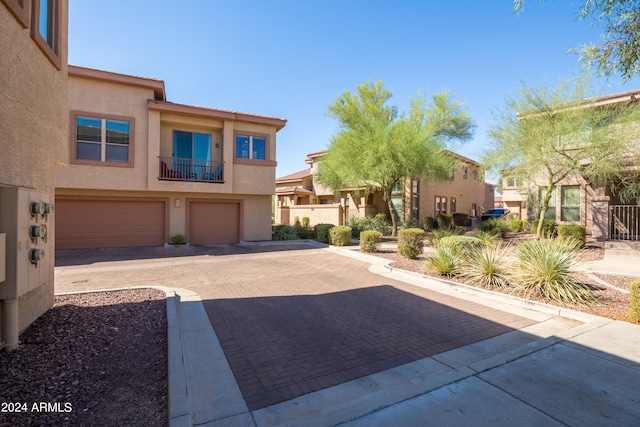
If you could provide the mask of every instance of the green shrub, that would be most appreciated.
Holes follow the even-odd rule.
[[[497,236],[504,237],[511,230],[510,223],[505,220],[501,219],[494,218],[490,218],[481,222],[477,225],[478,230],[493,233]]]
[[[504,290],[510,288],[509,279],[509,271],[508,260],[507,256],[509,251],[508,247],[496,247],[483,247],[482,249],[473,251],[469,258],[467,267],[463,274],[468,278],[486,288],[496,288]]]
[[[335,246],[348,246],[351,240],[352,231],[350,227],[346,226],[335,226],[329,230],[330,243]]]
[[[417,220],[411,217],[399,222],[398,227],[400,229],[402,229],[417,228],[418,224],[417,225]]]
[[[630,286],[630,315],[636,322],[640,322],[640,279],[633,281]]]
[[[410,259],[415,259],[422,253],[424,245],[424,230],[416,228],[399,230],[398,235],[398,252],[403,256]]]
[[[385,213],[378,213],[374,217],[368,216],[361,218],[356,218],[355,216],[351,216],[349,220],[349,226],[353,229],[358,229],[360,232],[368,230],[372,230],[379,231],[383,235],[392,235],[392,228],[388,221],[387,221]]]
[[[438,246],[450,247],[453,252],[466,258],[470,256],[473,251],[480,250],[483,246],[482,241],[476,237],[460,235],[444,237],[439,240]]]
[[[429,231],[433,230],[434,221],[433,217],[427,216],[425,216],[423,220],[423,228],[425,231]]]
[[[545,238],[551,238],[555,237],[556,231],[556,225],[554,220],[550,219],[545,219],[543,222],[542,236]],[[532,224],[532,233],[536,235],[539,223],[539,219],[535,219]]]
[[[298,237],[295,227],[285,224],[278,225],[272,226],[272,240],[275,241],[296,240]]]
[[[452,276],[460,273],[463,263],[462,257],[458,255],[449,247],[437,247],[435,253],[428,257],[425,261],[425,267],[429,270],[433,270],[443,275]]]
[[[302,226],[305,227],[309,227],[310,223],[310,218],[305,216],[305,217],[302,218]]]
[[[441,238],[452,236],[461,235],[464,233],[464,229],[458,227],[451,229],[435,229],[427,235],[427,241],[430,246],[437,246],[437,245]]]
[[[452,227],[453,219],[451,215],[447,214],[438,214],[437,219],[438,228],[441,229],[449,229]]]
[[[315,233],[317,241],[328,244],[330,243],[330,236],[329,234],[330,230],[335,226],[332,224],[317,224],[314,228]]]
[[[180,234],[176,234],[170,238],[170,243],[173,245],[184,245],[186,244],[186,240],[184,235]]]
[[[565,224],[557,226],[558,239],[574,239],[581,242],[580,248],[584,247],[586,242],[586,227],[579,225],[572,225]]]
[[[575,282],[572,277],[571,271],[575,263],[572,253],[567,245],[553,240],[535,240],[521,243],[518,248],[518,258],[516,286],[516,290],[528,297],[540,297],[562,302],[580,303],[594,300],[594,298],[590,291],[585,285]]]
[[[378,248],[381,241],[382,235],[380,232],[373,230],[367,230],[360,233],[360,247],[362,251],[367,252],[377,252]]]
[[[510,227],[512,231],[519,232],[525,231],[527,228],[527,220],[513,219],[510,223]]]
[[[453,223],[457,226],[466,227],[468,221],[469,215],[464,213],[454,213],[453,215],[452,213]]]
[[[295,226],[294,225],[295,232],[299,239],[313,239],[314,237],[314,229],[307,226],[299,225]]]

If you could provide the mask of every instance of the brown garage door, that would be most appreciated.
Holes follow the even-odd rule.
[[[146,246],[164,245],[165,240],[165,200],[133,200],[81,199],[56,199],[55,212],[56,249],[63,249]]]
[[[240,204],[231,202],[197,202],[193,201],[189,203],[189,242],[192,244],[220,244],[235,243],[239,242]]]

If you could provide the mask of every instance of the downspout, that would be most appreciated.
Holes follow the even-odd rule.
[[[2,331],[4,340],[2,342],[2,347],[9,351],[16,349],[18,346],[19,339],[18,314],[18,299],[10,299],[2,300],[1,312],[2,314]]]

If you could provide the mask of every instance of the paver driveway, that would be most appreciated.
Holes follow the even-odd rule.
[[[150,285],[187,288],[199,294],[247,404],[252,411],[302,395],[492,337],[533,324],[532,320],[379,276],[368,271],[369,264],[324,250],[307,248],[303,250],[288,250],[230,255],[230,250],[188,257],[95,264],[90,268],[64,267],[56,274],[56,292]],[[61,255],[65,265],[74,264],[72,252]],[[146,258],[137,251],[136,258]]]

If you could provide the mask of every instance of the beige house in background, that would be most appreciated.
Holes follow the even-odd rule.
[[[164,81],[73,66],[69,66],[68,110],[69,134],[65,144],[64,168],[57,168],[55,176],[56,222],[56,249],[163,245],[180,233],[191,244],[218,244],[271,239],[271,206],[275,177],[276,155],[276,133],[285,126],[286,120],[280,118],[167,102]]]
[[[67,29],[68,1],[42,2],[38,0],[0,0],[0,13],[0,161],[0,347],[13,350],[18,344],[19,334],[53,305],[54,297],[54,163],[60,158],[68,133],[67,82]]]
[[[546,218],[555,220],[556,224],[576,224],[585,226],[588,234],[598,241],[613,240],[640,241],[640,200],[631,201],[625,204],[612,192],[610,183],[602,185],[592,185],[582,176],[564,178],[554,188]],[[505,172],[502,181],[504,206],[524,219],[533,220],[537,219],[540,211],[536,204],[544,194],[545,178],[542,174],[529,183],[519,181]],[[616,104],[627,105],[640,101],[640,89],[603,96],[595,99],[595,105],[604,104]],[[627,173],[637,175],[637,171],[629,167]],[[640,145],[640,138],[634,142]]]
[[[346,224],[351,216],[359,218],[387,212],[387,205],[379,191],[365,195],[363,189],[348,189],[335,193],[332,189],[324,187],[315,180],[322,157],[326,151],[309,154],[305,162],[310,168],[276,179],[276,205],[275,222],[281,224],[293,224],[305,217],[309,217],[311,226],[319,223]],[[494,185],[484,183],[480,165],[476,162],[452,152],[448,153],[460,161],[461,167],[453,172],[450,180],[439,182],[425,182],[418,180],[407,180],[404,185],[399,184],[391,196],[397,211],[401,213],[401,219],[416,218],[421,227],[426,216],[435,218],[439,214],[466,213],[474,222],[485,210],[494,207]]]

